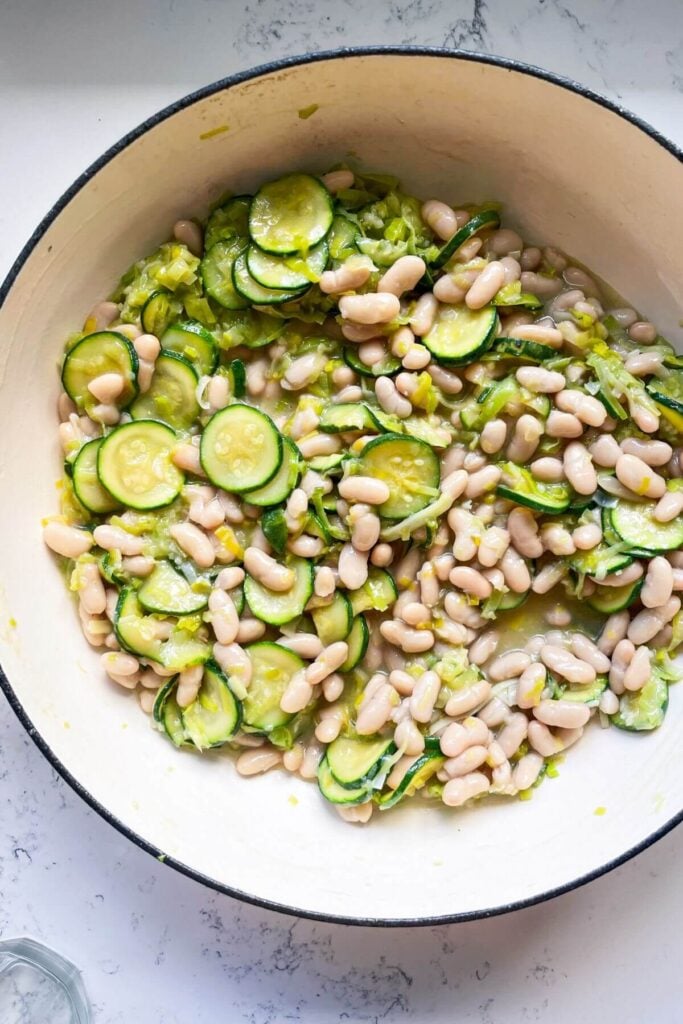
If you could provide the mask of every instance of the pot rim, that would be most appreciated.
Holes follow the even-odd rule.
[[[602,107],[638,128],[683,164],[683,150],[641,117],[574,80],[517,60],[477,52],[408,45],[375,45],[363,47],[345,47],[280,58],[228,76],[187,94],[146,119],[118,140],[86,168],[57,200],[39,223],[21,250],[0,287],[0,310],[25,263],[50,226],[69,203],[97,173],[137,139],[172,116],[199,101],[248,81],[294,67],[353,57],[411,56],[445,58],[487,65],[533,77],[562,88]],[[634,846],[606,863],[564,884],[526,898],[479,910],[424,917],[391,918],[347,916],[297,908],[242,891],[211,878],[168,855],[141,836],[102,805],[63,764],[36,728],[0,664],[0,686],[10,706],[36,746],[68,785],[99,815],[138,847],[158,860],[206,887],[260,908],[307,919],[329,923],[373,927],[411,927],[458,923],[489,918],[534,906],[577,889],[617,868],[653,845],[683,821],[683,809]]]

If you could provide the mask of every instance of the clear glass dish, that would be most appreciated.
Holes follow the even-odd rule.
[[[68,960],[37,941],[27,938],[0,941],[0,1023],[5,1024],[91,1024],[90,1008],[79,970]]]

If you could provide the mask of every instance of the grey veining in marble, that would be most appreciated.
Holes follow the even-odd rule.
[[[243,1024],[338,1024],[342,1022],[460,1024],[568,1024],[587,1019],[624,1024],[667,1024],[683,1019],[675,993],[679,986],[683,897],[679,869],[682,838],[675,834],[605,879],[543,906],[491,921],[422,930],[372,931],[292,920],[220,896],[172,872],[135,848],[86,807],[50,769],[0,698],[0,937],[27,933],[60,950],[82,968],[98,1024],[203,1024],[222,1020]],[[233,72],[285,55],[346,45],[407,43],[456,47],[519,58],[569,76],[623,103],[683,143],[683,8],[679,0],[600,0],[250,0],[52,0],[0,0],[0,122],[3,128],[0,276],[48,206],[92,159],[143,118],[184,93]],[[633,968],[656,935],[656,948],[645,971]]]

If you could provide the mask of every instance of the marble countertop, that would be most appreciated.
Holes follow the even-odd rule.
[[[680,978],[683,836],[679,831],[605,878],[547,904],[492,920],[420,930],[367,930],[307,922],[265,912],[214,893],[154,862],[91,812],[49,767],[0,697],[0,939],[24,933],[45,941],[81,966],[99,1024],[202,1024],[222,1019],[241,1024],[399,1022],[514,1024],[536,1021],[567,1024],[586,1019],[632,1024],[681,1021]],[[184,93],[225,75],[280,56],[345,45],[404,43],[458,47],[518,58],[574,78],[619,101],[683,145],[683,10],[679,0],[659,0],[654,10],[638,0],[575,0],[374,0],[149,0],[143,5],[133,0],[61,0],[48,6],[40,0],[4,0],[0,6],[0,121],[3,125],[0,278],[49,205],[96,156],[135,124]]]

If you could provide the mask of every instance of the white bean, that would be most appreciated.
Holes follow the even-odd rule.
[[[492,688],[490,683],[486,680],[481,680],[466,689],[457,692],[450,697],[446,704],[445,711],[450,718],[459,718],[469,714],[486,703],[490,697]]]
[[[107,301],[101,301],[93,307],[86,318],[84,325],[84,331],[90,333],[103,330],[109,327],[119,314],[119,307],[115,302]]]
[[[561,392],[565,387],[566,382],[563,374],[555,371],[549,371],[541,367],[531,366],[518,367],[516,377],[520,384],[535,393],[551,394]]]
[[[534,717],[539,721],[548,726],[572,729],[581,728],[588,722],[591,712],[589,707],[585,704],[561,700],[542,700],[533,710]]]
[[[656,506],[653,515],[656,520],[663,523],[671,521],[683,512],[683,490],[678,491],[668,491],[661,497]]]
[[[80,565],[79,576],[79,599],[84,610],[91,615],[103,614],[107,606],[107,599],[103,582],[96,562],[89,562]]]
[[[338,269],[324,271],[320,278],[318,285],[321,291],[326,294],[337,294],[355,290],[363,285],[369,278],[373,268],[372,261],[366,257],[351,256]]]
[[[648,680],[650,676],[651,667],[650,660],[650,653],[647,647],[641,646],[636,649],[630,662],[623,675],[623,685],[625,690],[632,692],[640,690]]]
[[[352,188],[354,184],[355,178],[353,172],[347,169],[339,169],[328,172],[321,177],[321,181],[330,192],[334,193]]]
[[[235,763],[236,770],[241,775],[245,777],[262,774],[279,765],[283,761],[281,752],[271,747],[264,747],[248,750],[240,754]]]
[[[607,416],[607,412],[604,405],[597,399],[579,390],[563,390],[555,395],[555,403],[559,409],[565,412],[574,414],[580,421],[590,426],[599,427],[603,425]]]
[[[421,211],[422,217],[436,235],[443,241],[448,241],[463,224],[462,220],[450,206],[438,200],[431,199],[422,204]]]
[[[465,299],[467,306],[471,309],[481,309],[490,302],[505,282],[505,268],[501,262],[492,260],[482,271],[467,292]]]
[[[300,670],[292,676],[280,700],[280,708],[287,713],[294,714],[304,709],[309,703],[313,696],[313,684],[309,681],[305,670]]]
[[[421,257],[412,255],[401,256],[383,275],[377,285],[377,292],[382,293],[387,293],[400,297],[404,292],[413,290],[425,273],[426,269],[426,263]]]
[[[328,676],[339,669],[348,657],[348,644],[342,640],[331,644],[321,652],[310,666],[306,670],[306,679],[312,686],[320,683]]]
[[[519,553],[526,557],[535,559],[540,557],[543,552],[543,545],[539,536],[537,522],[530,510],[522,507],[515,507],[510,513],[508,519],[508,529],[511,542]]]
[[[630,622],[630,617],[628,611],[621,611],[609,616],[604,625],[597,643],[598,649],[607,656],[611,655],[619,641],[626,637],[627,630]]]
[[[241,619],[240,622],[237,637],[237,642],[241,645],[253,642],[261,638],[265,633],[266,628],[263,622],[254,618],[247,617]]]
[[[430,629],[415,629],[396,619],[386,620],[380,624],[380,631],[384,639],[395,646],[399,646],[405,653],[419,653],[431,649],[434,644],[434,636]]]
[[[525,652],[518,650],[513,650],[501,655],[494,660],[487,670],[487,674],[490,680],[497,682],[507,679],[511,679],[520,675],[528,668],[531,663],[531,659]]]
[[[415,336],[422,337],[427,334],[432,327],[438,310],[438,301],[434,295],[430,293],[425,293],[419,298],[415,304],[409,323],[410,328]]]
[[[403,358],[402,363],[405,368],[409,370],[419,370],[423,369],[429,365],[431,361],[431,353],[424,345],[414,344]]]
[[[664,625],[668,624],[681,607],[681,599],[677,597],[671,597],[664,605],[656,609],[645,609],[637,614],[632,620],[627,631],[628,638],[636,645],[646,644],[655,636]]]
[[[377,567],[387,567],[393,562],[394,554],[393,550],[389,544],[385,543],[380,543],[375,546],[370,556],[370,562]]]
[[[169,531],[171,535],[183,552],[195,561],[198,566],[206,568],[210,567],[214,564],[216,556],[213,546],[205,533],[191,522],[173,525]]]
[[[397,296],[389,293],[375,294],[371,293],[360,295],[346,295],[341,297],[338,304],[340,313],[343,318],[364,325],[386,323],[394,319],[400,313],[400,302]]]
[[[572,539],[576,548],[580,550],[590,550],[596,547],[602,541],[602,529],[597,523],[588,523],[575,529],[572,533]]]
[[[520,324],[511,328],[508,333],[510,337],[525,340],[535,341],[549,346],[555,348],[561,348],[564,340],[561,332],[554,327],[550,320],[546,323]]]
[[[535,417],[529,414],[524,414],[516,420],[512,439],[507,448],[507,458],[519,464],[523,464],[529,461],[533,455],[544,432],[543,424]]]
[[[189,220],[180,220],[175,223],[173,231],[174,238],[179,242],[187,247],[194,256],[201,256],[203,252],[203,232],[200,226],[194,222]]]
[[[537,721],[529,722],[528,737],[530,746],[538,753],[544,757],[551,757],[566,749],[580,738],[583,733],[583,728],[571,729],[558,728],[554,735],[545,724]]]
[[[531,585],[531,578],[528,567],[525,561],[513,547],[508,547],[501,560],[500,565],[504,575],[507,586],[515,593],[524,593],[530,589]]]
[[[527,735],[528,725],[528,720],[525,714],[521,712],[515,712],[510,715],[497,737],[497,741],[507,758],[512,757],[516,752],[524,741]]]
[[[521,674],[517,685],[516,702],[520,708],[525,709],[532,708],[538,705],[541,699],[541,695],[546,684],[547,674],[545,667],[541,663],[535,662],[528,665]]]
[[[398,704],[398,695],[391,685],[387,683],[381,683],[368,700],[362,704],[359,710],[356,722],[356,732],[360,735],[371,735],[379,731],[389,720],[394,709]]]
[[[545,425],[545,431],[548,436],[559,438],[575,438],[580,437],[583,432],[583,424],[575,415],[557,410],[552,410],[547,419]]]
[[[441,686],[441,679],[435,671],[427,671],[420,676],[416,682],[409,703],[411,716],[417,722],[426,724],[430,721]]]
[[[202,681],[204,669],[202,665],[198,665],[186,669],[181,672],[178,677],[178,685],[176,691],[176,700],[179,706],[184,709],[194,702],[197,696]]]
[[[649,439],[645,440],[634,438],[626,438],[621,443],[621,449],[624,453],[634,455],[638,457],[649,466],[664,466],[672,459],[673,451],[672,446],[663,441]]]
[[[88,531],[79,529],[57,521],[52,521],[47,523],[43,530],[43,539],[46,545],[54,552],[66,558],[75,559],[89,551],[93,545],[93,535]]]
[[[645,321],[637,321],[630,326],[629,331],[629,335],[632,340],[638,343],[651,344],[657,339],[657,331],[653,324]]]
[[[665,494],[666,486],[665,479],[658,474],[639,457],[631,454],[622,454],[617,461],[615,470],[618,480],[637,495],[659,499]]]
[[[495,652],[500,641],[500,635],[496,630],[492,629],[479,635],[469,648],[468,654],[470,663],[479,666],[484,664]]]
[[[539,754],[535,752],[531,752],[519,759],[512,772],[512,784],[515,790],[520,791],[524,791],[530,789],[538,778],[544,763],[544,758]]]
[[[452,569],[449,577],[452,584],[459,589],[475,597],[480,600],[484,600],[490,596],[493,588],[486,578],[479,572],[475,569],[468,566],[457,566]]]
[[[570,644],[572,653],[579,659],[593,667],[597,673],[604,674],[608,672],[610,667],[610,660],[598,647],[592,640],[583,634],[579,633],[573,633]]]
[[[501,479],[502,473],[499,466],[489,465],[471,474],[467,483],[465,494],[468,499],[475,499],[480,497],[485,493],[495,488]]]
[[[565,475],[568,481],[579,494],[590,495],[594,493],[598,485],[596,472],[593,466],[590,454],[584,445],[579,442],[572,442],[565,448],[563,463]]]
[[[141,554],[144,546],[143,539],[134,535],[119,527],[104,524],[95,528],[93,535],[96,544],[106,550],[118,550],[123,556],[132,556]]]
[[[375,393],[378,401],[383,410],[388,413],[397,415],[401,418],[406,418],[412,414],[412,406],[409,400],[399,394],[391,378],[385,377],[379,377],[375,383]]]
[[[359,589],[364,584],[368,576],[368,552],[361,552],[355,549],[351,543],[345,543],[342,548],[339,557],[338,568],[340,583],[351,590]]]
[[[370,505],[381,505],[389,499],[390,489],[384,481],[366,476],[350,476],[340,481],[338,486],[339,494],[348,501],[361,502]]]
[[[586,684],[594,682],[596,677],[596,671],[592,666],[577,658],[562,647],[546,643],[540,651],[540,657],[543,663],[554,673],[561,676],[571,683]]]
[[[442,800],[445,805],[452,807],[457,807],[461,806],[471,799],[483,794],[490,789],[491,784],[487,776],[480,772],[473,772],[462,777],[451,779],[444,787],[442,794]]]
[[[501,527],[495,526],[490,526],[482,535],[478,551],[478,558],[481,565],[488,568],[495,566],[503,556],[510,543],[511,535],[509,531]]]
[[[643,376],[658,375],[662,372],[663,358],[660,353],[652,352],[633,352],[625,359],[625,367],[628,372],[636,376]]]
[[[659,556],[652,559],[649,563],[643,587],[640,594],[640,600],[645,607],[652,609],[661,607],[671,598],[673,587],[673,568],[666,558]]]

